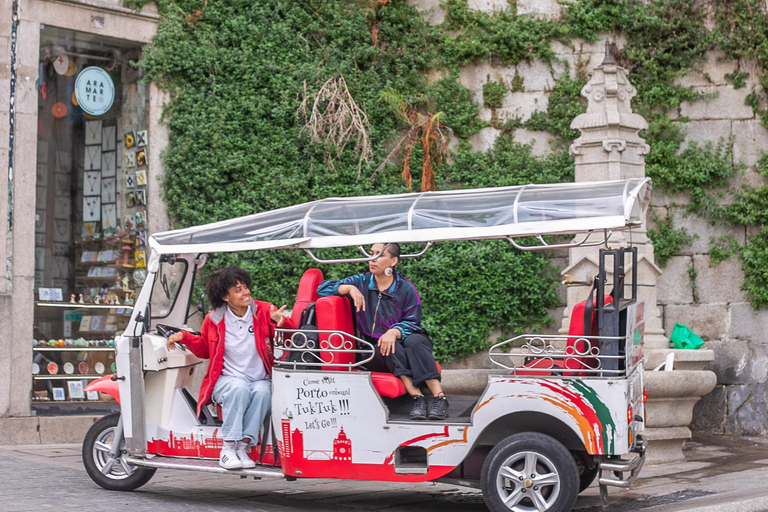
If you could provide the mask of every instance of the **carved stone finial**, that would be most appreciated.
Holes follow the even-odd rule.
[[[612,65],[617,64],[611,53],[611,45],[610,40],[607,39],[605,42],[605,56],[601,66]]]

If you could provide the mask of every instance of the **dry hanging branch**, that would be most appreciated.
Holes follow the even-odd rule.
[[[334,169],[334,161],[340,158],[346,146],[351,140],[355,139],[354,153],[359,155],[358,166],[358,180],[364,162],[369,162],[373,155],[369,137],[370,127],[366,113],[356,104],[349,90],[342,74],[337,78],[332,78],[325,82],[318,92],[308,95],[306,80],[304,84],[303,99],[298,111],[303,123],[300,136],[306,131],[313,143],[323,144],[325,163]]]

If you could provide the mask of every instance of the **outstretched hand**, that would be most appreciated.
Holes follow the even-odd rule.
[[[276,323],[277,327],[281,327],[285,321],[285,316],[284,312],[287,306],[283,305],[279,310],[273,305],[270,314],[272,321]]]

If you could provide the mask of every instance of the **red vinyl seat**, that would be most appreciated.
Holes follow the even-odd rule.
[[[572,311],[565,351],[566,356],[571,356],[563,359],[539,358],[529,362],[523,367],[539,370],[537,371],[527,371],[523,369],[516,370],[512,375],[525,376],[550,376],[554,375],[571,376],[579,376],[584,374],[583,370],[590,368],[596,368],[598,362],[595,357],[590,357],[590,353],[594,340],[588,340],[578,337],[585,336],[598,336],[596,305],[598,300],[594,297],[590,325],[585,327],[585,316],[586,300],[576,304]],[[614,301],[612,295],[607,295],[603,304],[610,304]],[[553,372],[541,371],[555,368],[574,371]]]
[[[318,299],[316,303],[316,311],[319,330],[334,330],[352,334],[354,331],[354,326],[352,308],[349,301],[346,297],[331,296]],[[371,377],[374,388],[383,397],[396,398],[406,393],[405,386],[400,378],[390,373],[378,372],[371,372]],[[354,363],[356,359],[356,354],[339,352],[321,352],[321,358],[329,363],[346,364]],[[329,345],[329,334],[320,334],[320,348],[338,348],[342,343],[339,337],[334,337]],[[331,364],[321,367],[327,371],[344,371],[348,368]],[[344,347],[354,348],[354,339],[345,338]],[[437,363],[438,372],[441,372],[441,366]]]
[[[304,309],[311,303],[316,302],[319,297],[317,293],[317,289],[324,280],[323,272],[320,269],[312,268],[305,271],[300,280],[297,293],[297,297],[291,312],[291,318],[298,322]],[[298,325],[296,327],[302,327]]]

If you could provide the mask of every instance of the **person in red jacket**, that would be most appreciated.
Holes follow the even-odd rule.
[[[255,464],[247,454],[248,447],[258,441],[260,428],[271,407],[271,375],[273,360],[272,340],[274,329],[286,323],[288,328],[295,328],[290,318],[284,315],[285,305],[279,309],[267,302],[252,299],[250,291],[252,281],[245,271],[236,267],[227,267],[211,275],[207,281],[206,292],[213,308],[207,315],[202,325],[200,336],[181,330],[168,338],[168,349],[175,349],[177,343],[182,343],[199,358],[210,358],[208,370],[202,382],[198,402],[198,416],[202,407],[213,401],[222,405],[222,435],[224,443],[218,464],[226,469],[254,468]]]

